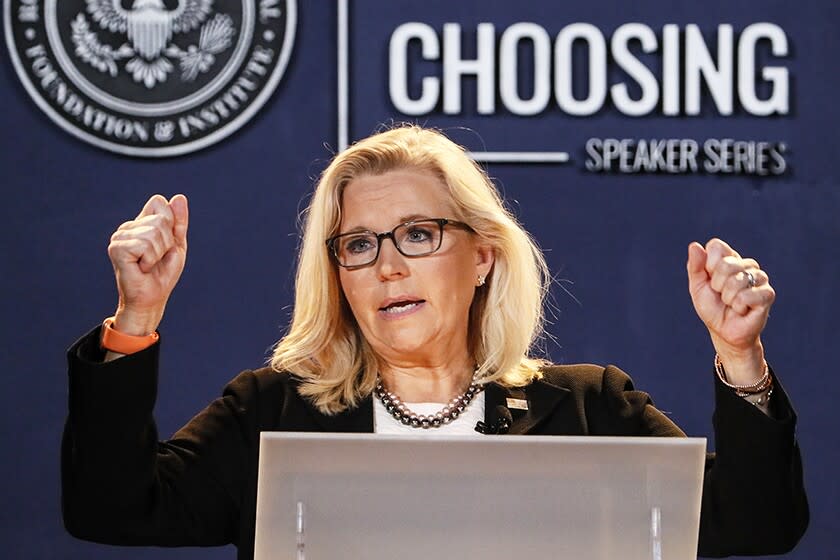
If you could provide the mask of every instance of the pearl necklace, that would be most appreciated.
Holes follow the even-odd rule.
[[[382,380],[378,377],[375,389],[375,393],[388,413],[399,422],[407,426],[426,429],[431,428],[438,428],[455,420],[462,414],[477,394],[483,390],[483,385],[478,385],[476,376],[474,375],[472,382],[464,393],[455,397],[439,411],[432,415],[418,414],[410,409],[397,395],[385,389]]]

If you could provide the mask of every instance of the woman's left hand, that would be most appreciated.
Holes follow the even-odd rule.
[[[764,353],[760,338],[775,298],[775,291],[770,285],[768,276],[754,259],[741,257],[738,253],[722,240],[713,237],[704,247],[695,241],[689,245],[687,267],[690,293],[696,312],[708,329],[714,346],[723,364],[730,384],[751,384],[761,378],[764,372]]]

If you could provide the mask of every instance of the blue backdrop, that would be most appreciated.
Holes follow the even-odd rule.
[[[76,541],[62,530],[59,499],[59,446],[67,393],[64,348],[114,310],[116,295],[106,248],[112,229],[134,216],[152,193],[186,193],[191,205],[189,261],[162,323],[162,370],[157,412],[161,434],[172,433],[215,396],[236,371],[261,364],[290,318],[298,215],[316,178],[335,149],[389,121],[412,120],[444,128],[475,152],[566,152],[567,162],[486,163],[514,210],[544,249],[556,278],[551,297],[551,324],[543,346],[554,362],[618,363],[691,435],[710,436],[713,350],[689,300],[684,267],[688,242],[718,236],[761,263],[779,294],[764,335],[766,353],[796,405],[813,520],[807,535],[789,559],[830,558],[839,528],[840,442],[835,432],[840,381],[834,370],[838,325],[840,173],[838,164],[840,5],[832,0],[676,1],[518,2],[361,0],[350,3],[347,21],[339,17],[339,1],[298,2],[294,46],[284,76],[268,102],[240,131],[208,148],[172,159],[130,158],[95,148],[64,132],[32,102],[5,50],[0,75],[3,254],[3,367],[8,399],[0,410],[2,438],[0,532],[5,558],[233,558],[233,551],[120,549]],[[700,114],[665,115],[664,94],[644,116],[629,116],[610,95],[592,114],[578,115],[557,100],[557,37],[573,23],[589,23],[604,37],[607,84],[627,83],[635,99],[643,93],[622,65],[611,41],[618,27],[635,21],[648,27],[662,45],[665,24],[674,24],[685,46],[694,23],[714,57],[721,23],[732,25],[734,41],[733,111],[727,115],[706,85],[700,87]],[[532,115],[515,114],[497,71],[489,77],[491,111],[481,108],[481,79],[463,78],[459,109],[447,108],[443,95],[413,116],[399,110],[390,81],[405,59],[405,94],[416,101],[424,91],[421,78],[445,75],[444,63],[412,40],[405,49],[389,50],[395,30],[408,21],[432,30],[442,54],[445,47],[444,24],[459,24],[463,59],[503,52],[504,32],[517,22],[534,22],[550,40],[549,63],[538,57],[532,43],[513,44],[522,62],[513,76],[522,100],[536,93],[537,76],[549,76],[550,99]],[[590,172],[585,145],[590,138],[694,139],[702,149],[706,139],[762,140],[782,152],[786,167],[782,174]],[[762,66],[788,69],[788,111],[767,116],[756,115],[738,95],[737,72],[747,64],[736,55],[745,28],[759,22],[771,22],[787,36],[787,54],[774,56],[766,39],[755,46],[757,97],[766,100],[773,92],[758,76]],[[575,100],[592,95],[583,66],[597,48],[576,42],[572,52]],[[663,47],[642,55],[637,41],[629,47],[657,78],[663,74]],[[493,23],[489,50],[476,49],[481,23]],[[342,25],[346,32],[346,74],[339,72]],[[687,88],[689,70],[680,70],[676,83]],[[338,94],[346,76],[347,95]],[[498,69],[501,55],[487,64]]]

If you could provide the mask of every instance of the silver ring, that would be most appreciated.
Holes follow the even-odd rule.
[[[745,270],[744,273],[746,277],[749,289],[750,288],[754,288],[757,284],[756,280],[753,274],[749,271]]]

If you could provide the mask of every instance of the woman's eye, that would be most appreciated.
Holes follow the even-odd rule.
[[[432,235],[430,231],[426,229],[418,227],[414,227],[416,228],[411,229],[406,236],[406,239],[411,242],[424,242],[430,239]]]
[[[345,250],[354,253],[361,253],[371,249],[374,246],[370,239],[363,237],[359,238],[355,238],[347,241],[345,245]]]

